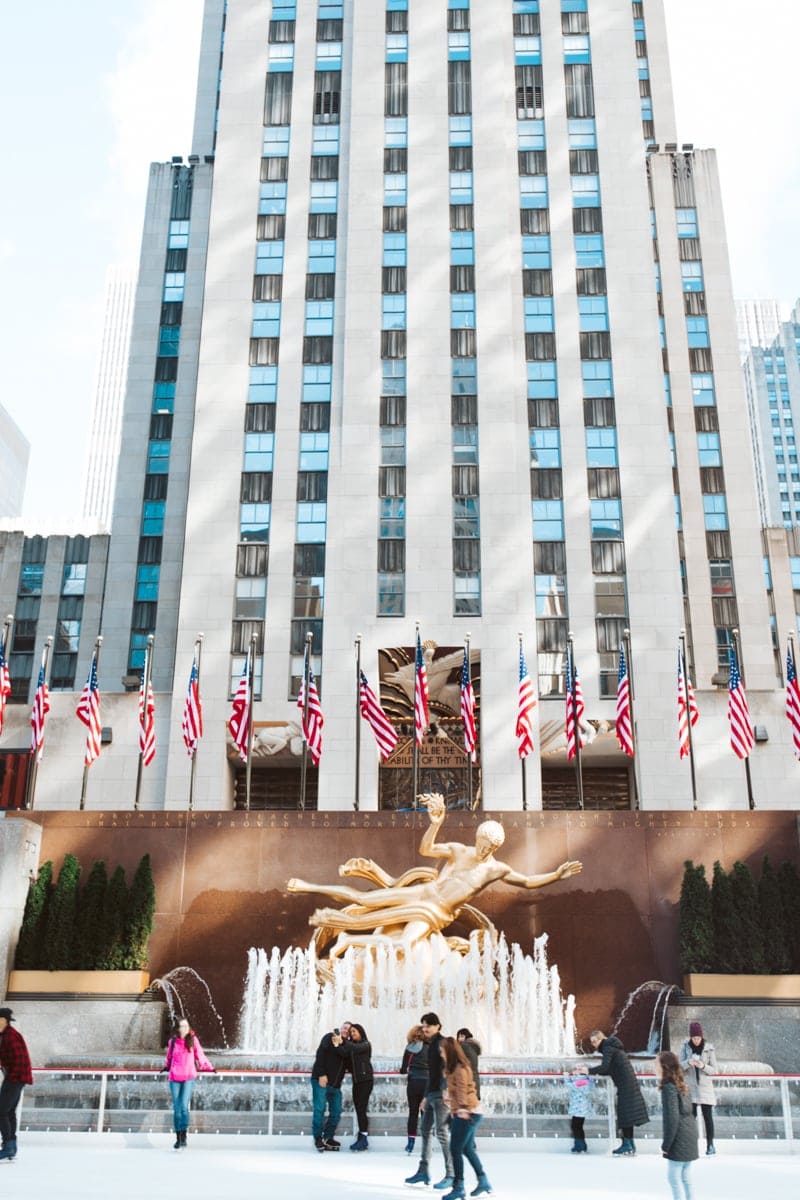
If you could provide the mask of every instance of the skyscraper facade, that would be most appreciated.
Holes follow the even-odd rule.
[[[677,649],[681,629],[701,714],[695,761],[699,807],[747,807],[741,764],[729,749],[726,714],[729,654],[735,631],[754,718],[768,730],[751,758],[751,787],[774,805],[794,803],[793,760],[782,721],[751,453],[741,436],[745,407],[715,154],[677,144],[661,0],[372,0],[364,2],[206,0],[192,155],[152,167],[132,337],[103,625],[106,690],[137,673],[153,635],[153,683],[168,714],[147,804],[185,807],[189,769],[180,730],[186,685],[200,632],[205,730],[196,765],[194,805],[211,809],[243,803],[247,778],[225,729],[232,699],[251,648],[255,662],[251,799],[267,807],[408,808],[415,786],[488,809],[576,805],[577,773],[564,748],[567,646],[583,692],[581,776],[587,806],[691,807],[689,765],[677,755]],[[357,665],[376,687],[401,737],[383,765],[365,725],[357,748]],[[303,764],[297,700],[307,650],[325,716],[321,765]],[[539,696],[537,747],[521,768],[515,735],[521,643]],[[620,644],[626,639],[636,757],[623,755],[613,735]],[[458,713],[465,654],[477,693],[477,762],[469,778]],[[431,730],[413,751],[416,629],[430,685]]]
[[[800,327],[798,310],[796,306],[789,321],[780,325],[774,337],[765,345],[752,344],[744,368],[751,434],[762,524],[766,526],[784,526],[788,528],[800,524],[800,479],[794,418],[800,405]]]

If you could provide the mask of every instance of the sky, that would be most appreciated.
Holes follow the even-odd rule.
[[[53,530],[81,514],[87,443],[108,266],[137,262],[149,163],[189,153],[202,0],[39,0],[5,7],[2,27],[7,50],[0,79],[0,110],[3,114],[4,183],[0,193],[0,399],[32,445],[24,510],[25,523],[43,522]],[[800,40],[800,5],[788,0],[665,0],[677,117],[678,141],[717,148],[736,297],[793,301],[800,293],[800,242],[794,227],[800,199],[800,163],[796,134],[796,53]]]

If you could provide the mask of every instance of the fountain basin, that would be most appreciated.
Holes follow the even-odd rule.
[[[149,972],[138,970],[69,970],[59,971],[37,970],[11,970],[9,977],[7,994],[12,1000],[19,995],[33,994],[88,995],[139,995],[146,990],[150,982]]]

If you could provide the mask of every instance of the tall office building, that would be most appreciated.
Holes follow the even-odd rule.
[[[765,348],[770,345],[779,332],[782,320],[780,303],[775,299],[762,300],[736,300],[737,328],[741,360],[745,361],[753,347]]]
[[[205,731],[196,766],[194,804],[202,809],[242,803],[246,775],[225,730],[250,647],[255,661],[253,804],[294,808],[305,776],[306,803],[341,810],[361,807],[408,807],[413,785],[489,809],[519,808],[524,800],[515,731],[522,646],[539,698],[534,754],[525,761],[525,803],[531,808],[576,804],[576,777],[565,748],[566,653],[572,648],[585,702],[583,784],[589,806],[691,807],[690,764],[677,751],[677,653],[682,627],[701,714],[694,755],[699,807],[747,807],[744,773],[730,746],[726,717],[729,646],[737,629],[754,720],[765,732],[749,762],[755,801],[790,806],[797,791],[771,637],[753,467],[742,433],[745,405],[714,151],[676,145],[663,7],[660,0],[379,0],[355,1],[206,0],[193,154],[152,167],[133,328],[103,626],[104,688],[134,679],[154,635],[153,672],[163,727],[143,803],[185,807],[190,770],[180,730],[186,683],[200,632]],[[364,724],[356,773],[356,662],[380,696],[401,737],[384,765]],[[325,716],[321,765],[301,770],[297,699],[307,645]],[[637,757],[623,755],[613,734],[619,649],[629,629]],[[468,779],[459,711],[465,642],[479,710],[477,761]],[[432,726],[414,758],[414,644],[418,622],[429,684]]]
[[[751,435],[762,524],[766,526],[800,526],[800,479],[794,418],[800,411],[800,314],[796,305],[789,321],[779,325],[776,333],[766,345],[752,345],[744,367]]]
[[[94,393],[85,476],[83,513],[85,518],[98,520],[106,528],[110,521],[119,451],[136,278],[134,271],[126,267],[113,267],[107,272],[102,336],[95,375]]]

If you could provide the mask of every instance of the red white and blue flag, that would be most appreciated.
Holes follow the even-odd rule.
[[[537,696],[529,674],[521,642],[520,642],[519,657],[518,706],[517,704],[516,734],[518,757],[522,760],[534,752],[534,719],[537,702]]]
[[[45,669],[43,664],[40,669],[36,691],[34,697],[31,715],[31,741],[30,754],[36,757],[37,761],[41,761],[44,743],[45,718],[50,709],[48,686],[45,681]]]
[[[476,762],[476,747],[477,735],[475,715],[475,696],[471,676],[469,657],[465,646],[462,667],[460,697],[460,706],[463,725],[465,753],[471,762]]]
[[[571,650],[568,645],[566,657],[566,715],[565,728],[567,755],[567,761],[572,760],[583,746],[585,740],[582,731],[585,709],[577,667],[574,663]]]
[[[731,647],[729,651],[729,661],[730,665],[728,713],[731,745],[734,752],[740,759],[748,758],[754,747],[754,733],[752,721],[735,650]]]
[[[313,764],[318,765],[320,761],[322,752],[322,733],[324,721],[320,700],[312,668],[306,651],[304,667],[304,675],[298,696],[297,706],[301,711],[301,724],[303,735],[310,751]],[[308,702],[306,706],[305,698],[305,681],[307,676],[308,682]]]
[[[242,760],[246,763],[248,758],[250,735],[251,713],[251,652],[249,648],[243,670],[232,704],[232,713],[228,723],[229,730]]]
[[[800,684],[798,680],[792,644],[791,639],[787,645],[786,674],[786,715],[791,727],[794,755],[800,760]]]
[[[618,682],[616,700],[616,720],[615,727],[616,737],[621,750],[630,757],[634,757],[634,744],[632,724],[630,681],[624,647],[621,643],[619,651]]]
[[[139,747],[143,765],[150,766],[155,757],[156,746],[155,741],[155,724],[154,717],[155,709],[152,685],[149,678],[145,687],[145,668],[142,672],[139,693],[139,704],[138,708],[139,720]]]
[[[188,755],[192,757],[196,751],[199,740],[203,734],[202,704],[199,689],[199,674],[196,655],[192,664],[182,718],[182,732]]]
[[[374,733],[382,760],[388,759],[398,740],[398,735],[382,707],[378,698],[369,686],[366,676],[360,671],[359,702],[361,716],[365,719]]]
[[[6,654],[6,633],[0,641],[0,734],[2,734],[6,705],[11,692],[11,682],[9,669]]]
[[[684,671],[684,661],[682,649],[679,645],[678,656],[678,717],[679,757],[684,758],[690,755],[690,744],[689,721],[693,729],[699,718],[699,712],[691,682]]]
[[[414,710],[415,736],[417,745],[421,746],[430,721],[429,714],[429,691],[426,670],[419,633],[417,633],[416,646],[415,671]]]
[[[97,667],[97,655],[95,650],[93,654],[90,668],[86,683],[80,697],[76,710],[77,717],[87,728],[84,761],[84,765],[88,767],[98,758],[101,750],[101,733],[100,696],[98,688]]]

